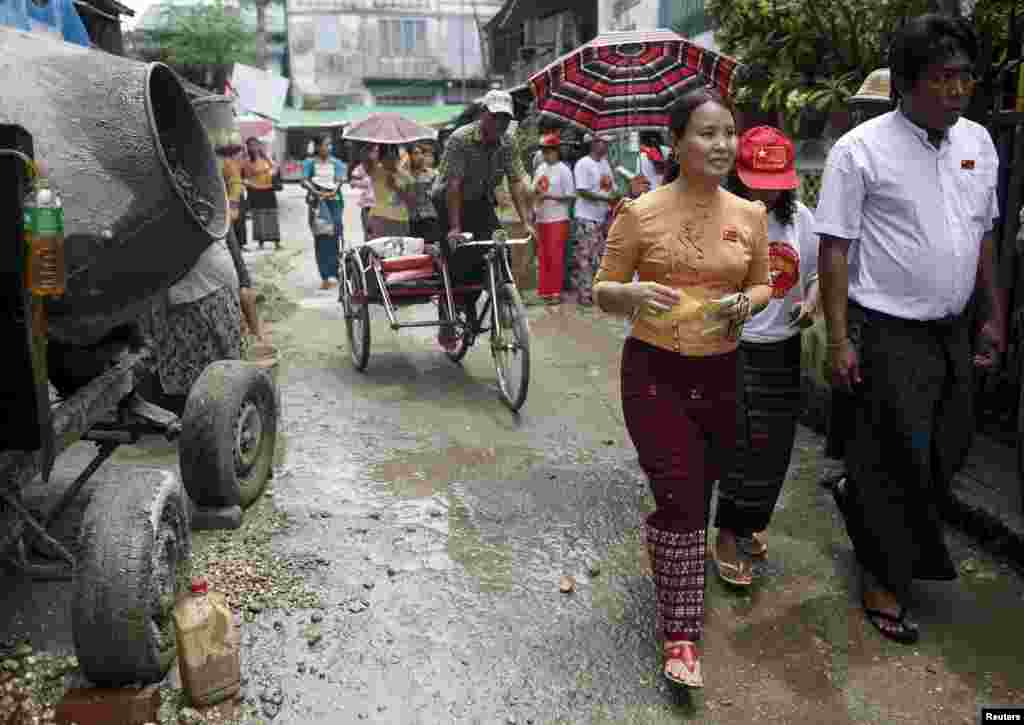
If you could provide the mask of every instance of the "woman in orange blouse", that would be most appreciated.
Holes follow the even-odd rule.
[[[665,675],[671,682],[697,688],[704,685],[696,646],[703,629],[705,539],[711,491],[735,445],[737,418],[737,341],[744,321],[770,301],[767,217],[764,204],[746,201],[719,186],[734,164],[737,142],[734,117],[726,102],[713,90],[701,88],[681,96],[670,117],[672,145],[679,167],[678,178],[623,205],[612,225],[594,289],[595,301],[603,311],[633,318],[632,331],[624,346],[621,376],[624,419],[656,501],[656,509],[646,520],[643,532],[652,561],[657,595],[658,632],[664,637]]]
[[[244,169],[244,176],[248,197],[248,206],[251,211],[253,224],[252,236],[262,249],[264,242],[275,242],[276,248],[280,248],[280,237],[277,199],[273,187],[273,175],[275,171],[275,165],[268,155],[264,145],[259,139],[253,137],[246,140],[247,159]]]

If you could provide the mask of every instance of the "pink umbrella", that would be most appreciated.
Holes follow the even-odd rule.
[[[377,113],[357,123],[351,125],[343,134],[343,138],[347,140],[381,144],[407,144],[427,140],[435,140],[437,136],[437,131],[409,120],[397,113]]]

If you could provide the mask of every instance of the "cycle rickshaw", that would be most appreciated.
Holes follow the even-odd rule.
[[[415,238],[391,237],[376,239],[354,248],[342,247],[340,296],[352,362],[357,370],[364,371],[369,363],[371,336],[369,308],[371,304],[383,307],[392,330],[416,327],[452,327],[456,344],[444,352],[458,364],[481,335],[488,333],[501,399],[514,413],[524,405],[528,389],[530,361],[528,328],[526,312],[511,269],[511,247],[529,244],[529,238],[509,239],[504,231],[498,230],[492,240],[473,240],[470,235],[449,251]],[[400,322],[397,313],[401,307],[436,304],[438,319]]]

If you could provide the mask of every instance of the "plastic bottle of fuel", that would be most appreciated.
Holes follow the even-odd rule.
[[[179,670],[183,686],[195,706],[206,706],[216,704],[236,695],[240,689],[240,639],[232,614],[223,594],[209,591],[208,584],[204,579],[198,578],[192,581],[189,594],[180,600],[173,611],[178,649]]]
[[[60,297],[65,293],[66,278],[63,210],[61,197],[50,183],[45,166],[40,163],[33,190],[28,194],[24,204],[24,229],[26,238],[27,258],[25,273],[25,285],[32,295],[43,297]]]

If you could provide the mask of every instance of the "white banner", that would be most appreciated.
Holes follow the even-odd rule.
[[[231,81],[231,85],[237,97],[240,111],[254,113],[276,120],[280,119],[289,87],[289,78],[276,75],[269,71],[235,63]]]

